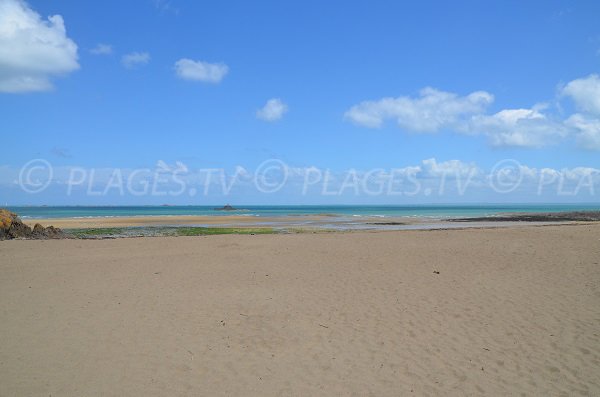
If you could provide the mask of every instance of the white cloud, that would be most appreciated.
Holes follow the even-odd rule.
[[[378,101],[367,101],[353,107],[344,116],[356,123],[369,127],[379,127],[388,118],[396,119],[400,127],[412,132],[433,132],[446,128],[450,128],[458,132],[470,134],[482,134],[488,136],[491,144],[497,146],[539,147],[555,143],[567,135],[568,129],[559,121],[555,121],[543,113],[543,106],[537,106],[531,109],[505,109],[491,115],[484,114],[487,106],[493,102],[494,96],[484,91],[477,91],[463,97],[456,94],[429,88],[421,90],[419,98],[402,97],[396,98],[384,98]]]
[[[587,167],[576,167],[571,169],[563,168],[561,171],[565,176],[566,179],[579,180],[585,177],[590,177],[595,178],[600,176],[600,170],[595,168]]]
[[[574,129],[575,131],[577,143],[583,148],[593,150],[600,150],[600,119],[589,117],[578,113],[569,117],[565,122],[566,125]]]
[[[586,77],[577,79],[570,82],[562,89],[561,94],[571,98],[581,113],[575,113],[565,120],[565,125],[572,130],[578,145],[583,148],[591,150],[600,150],[600,76],[596,74],[592,74]]]
[[[574,80],[568,83],[562,90],[562,94],[572,98],[579,109],[585,112],[588,112],[600,116],[600,77],[596,74],[592,74],[586,77]]]
[[[44,20],[22,0],[0,0],[0,92],[10,93],[48,90],[52,88],[51,77],[68,73],[78,69],[77,45],[67,36],[63,19],[61,15],[53,15]]]
[[[108,55],[112,54],[113,50],[111,45],[99,43],[97,46],[91,49],[90,52],[91,53],[95,55]]]
[[[375,101],[366,101],[352,107],[344,114],[346,118],[357,124],[371,128],[380,127],[386,119],[394,119],[400,127],[416,132],[433,132],[456,125],[472,114],[482,113],[489,104],[493,102],[493,96],[485,91],[477,91],[463,97],[453,93],[441,91],[430,87],[421,90],[418,99],[404,96],[396,98],[385,98]]]
[[[413,98],[405,96],[362,102],[350,108],[345,114],[345,118],[357,124],[372,128],[380,127],[388,119],[395,119],[400,127],[411,132],[435,132],[442,129],[451,129],[459,133],[487,136],[492,146],[538,148],[555,144],[571,139],[580,147],[593,150],[600,150],[600,76],[593,74],[586,77],[570,81],[560,92],[561,96],[570,96],[581,111],[565,119],[559,112],[549,112],[547,104],[538,104],[531,108],[504,109],[492,114],[485,114],[486,107],[494,101],[493,95],[484,91],[477,91],[463,97],[457,94],[430,88],[421,89],[419,97]]]
[[[227,65],[222,63],[211,63],[200,61],[196,61],[186,58],[182,58],[175,63],[175,71],[178,77],[187,80],[215,83],[219,83],[225,76],[228,73],[229,69]]]
[[[460,160],[451,160],[439,162],[434,158],[422,160],[424,176],[431,177],[462,177],[473,176],[482,172],[474,163],[466,163]]]
[[[150,59],[150,55],[146,52],[133,52],[123,56],[121,60],[122,64],[127,68],[134,68],[140,65],[144,65],[148,63]]]
[[[288,111],[288,106],[284,103],[278,98],[272,98],[267,101],[263,108],[259,109],[256,113],[256,117],[263,120],[271,122],[272,121],[276,121],[282,118],[284,114]]]
[[[556,122],[541,112],[539,108],[535,107],[531,109],[506,109],[492,115],[477,115],[473,116],[468,126],[469,131],[476,133],[481,133],[488,136],[492,145],[497,146],[536,147],[540,147],[556,143],[568,134],[567,128],[560,122]]]

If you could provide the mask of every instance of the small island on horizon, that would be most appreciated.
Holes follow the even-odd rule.
[[[220,208],[216,208],[213,210],[218,211],[236,211],[239,209],[235,208],[229,204],[227,204]]]

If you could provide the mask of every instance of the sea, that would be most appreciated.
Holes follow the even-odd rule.
[[[18,214],[23,219],[65,218],[123,217],[138,216],[184,216],[188,215],[205,216],[221,216],[234,215],[258,217],[285,217],[319,215],[337,217],[379,217],[383,218],[406,217],[444,219],[460,217],[476,217],[491,216],[509,213],[529,213],[600,210],[600,203],[589,204],[489,204],[467,205],[387,205],[383,206],[361,205],[302,205],[280,206],[258,205],[236,206],[234,211],[223,211],[214,206],[172,206],[168,205],[156,206],[9,206],[8,209]]]

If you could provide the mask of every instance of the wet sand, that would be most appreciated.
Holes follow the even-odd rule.
[[[600,224],[584,225],[454,230],[294,234],[93,240],[1,241],[0,251],[0,396],[157,396],[222,395],[255,396],[298,395],[450,395],[600,395]]]
[[[300,216],[278,217],[262,217],[231,215],[213,216],[202,216],[187,215],[183,216],[138,216],[75,218],[25,219],[23,222],[31,226],[38,222],[44,226],[52,225],[61,229],[82,228],[123,227],[162,226],[169,226],[176,225],[180,226],[199,225],[224,226],[253,226],[259,224],[268,224],[299,225],[307,223],[324,223],[332,221],[332,217],[324,216]]]
[[[563,219],[528,219],[521,215],[503,218],[487,217],[483,218],[445,219],[410,217],[390,217],[386,218],[365,216],[357,217],[330,216],[324,215],[264,217],[231,215],[213,216],[133,216],[111,217],[67,218],[25,219],[24,223],[32,227],[38,222],[44,227],[52,226],[64,229],[95,228],[175,226],[252,227],[269,226],[283,228],[329,229],[340,230],[354,230],[369,229],[378,230],[444,229],[469,228],[511,227],[525,225],[548,225],[565,223]]]

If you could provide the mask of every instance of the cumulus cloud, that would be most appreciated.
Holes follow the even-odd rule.
[[[90,50],[90,54],[91,53],[95,55],[108,55],[112,54],[113,50],[111,45],[99,43],[95,47]]]
[[[229,69],[227,65],[222,63],[212,63],[201,61],[196,61],[186,58],[182,58],[175,63],[175,71],[177,76],[183,79],[187,80],[214,83],[219,83],[225,76],[228,73]]]
[[[596,74],[592,74],[586,77],[577,79],[570,82],[562,89],[561,94],[571,98],[581,113],[576,113],[567,118],[564,124],[571,129],[575,137],[577,143],[580,147],[591,150],[600,150],[600,77]]]
[[[506,109],[491,115],[475,115],[471,120],[468,127],[472,132],[484,134],[488,136],[492,145],[497,146],[540,147],[555,143],[566,136],[568,132],[566,127],[559,121],[555,121],[546,115],[542,113],[540,109],[534,107],[531,109]]]
[[[146,64],[150,61],[150,57],[149,53],[145,52],[133,52],[123,56],[121,59],[122,64],[127,68],[131,69]]]
[[[492,114],[487,114],[486,109],[494,100],[493,95],[484,91],[477,91],[465,96],[430,88],[421,89],[419,96],[415,98],[405,96],[362,102],[350,108],[345,114],[345,118],[359,125],[371,128],[381,127],[387,119],[394,119],[402,129],[412,132],[434,132],[444,129],[450,129],[459,133],[487,136],[491,146],[538,148],[570,140],[583,149],[600,150],[600,75],[592,74],[586,77],[573,80],[566,84],[560,91],[560,97],[570,97],[580,112],[566,118],[559,112],[551,112],[546,104],[539,104],[530,108],[504,109]]]
[[[469,116],[483,112],[488,105],[493,102],[493,96],[485,91],[478,91],[462,97],[456,94],[442,91],[429,87],[421,90],[417,98],[403,96],[396,98],[385,98],[375,101],[366,101],[352,107],[345,113],[345,118],[359,125],[372,128],[380,127],[386,119],[394,119],[401,128],[416,132],[434,132],[444,128],[455,126]]]
[[[576,136],[577,143],[583,148],[593,150],[600,150],[600,119],[587,116],[578,113],[571,116],[566,120],[565,124],[574,129]]]
[[[256,117],[263,120],[271,122],[276,121],[282,118],[284,114],[288,111],[288,106],[284,103],[278,98],[273,98],[268,100],[264,106],[256,112]]]
[[[74,41],[67,37],[65,26],[62,16],[58,15],[50,16],[44,21],[39,14],[30,8],[26,2],[21,0],[1,0],[0,5],[0,92],[12,93],[49,90],[53,87],[50,78],[54,76],[64,75],[79,68],[77,50],[77,46]]]
[[[571,97],[580,110],[591,113],[600,117],[600,77],[596,74],[592,74],[586,77],[574,80],[568,83],[562,90],[562,94]]]

